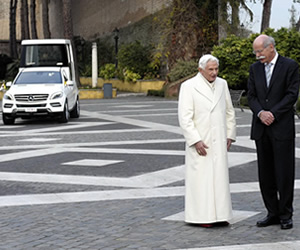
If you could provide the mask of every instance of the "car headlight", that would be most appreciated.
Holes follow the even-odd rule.
[[[52,94],[50,98],[50,99],[54,100],[52,99],[58,99],[63,97],[63,92],[55,92],[57,93]]]
[[[13,96],[11,94],[7,93],[5,93],[3,97],[3,99],[9,100],[13,100]]]

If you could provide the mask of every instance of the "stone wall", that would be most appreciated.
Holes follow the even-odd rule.
[[[73,30],[75,36],[80,36],[87,40],[95,40],[96,38],[111,37],[115,26],[120,30],[120,41],[125,43],[129,41],[139,40],[143,40],[147,41],[153,32],[153,27],[151,18],[146,18],[168,5],[173,0],[72,0],[72,8]],[[63,26],[62,5],[61,0],[51,0],[49,3],[49,18],[51,38],[63,38]],[[3,41],[3,45],[0,45],[0,53],[6,53],[10,50],[7,46],[9,40],[9,14],[10,0],[0,0],[0,41]],[[42,9],[41,0],[36,0],[36,14],[38,38],[44,38],[42,30]],[[17,40],[21,40],[20,17],[19,18],[21,4],[18,0],[17,21],[16,30],[17,36]],[[142,26],[134,25],[143,19],[147,21],[142,21]]]
[[[74,35],[79,35],[88,40],[105,36],[113,31],[115,27],[120,29],[137,22],[145,17],[150,15],[167,6],[170,0],[95,0],[77,0],[72,2],[72,15],[73,19]]]

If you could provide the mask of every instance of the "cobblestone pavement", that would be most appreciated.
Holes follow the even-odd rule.
[[[251,115],[249,111],[236,110],[238,129],[238,137],[229,154],[230,178],[234,217],[229,226],[207,229],[189,225],[183,222],[184,198],[184,142],[177,120],[177,101],[143,96],[127,96],[114,99],[88,100],[81,100],[81,118],[72,120],[67,124],[60,124],[53,120],[18,120],[14,126],[5,126],[0,122],[0,250],[9,249],[128,249],[200,249],[204,250],[277,249],[300,249],[300,191],[300,173],[299,169],[300,141],[297,136],[297,160],[295,197],[294,229],[282,231],[278,225],[260,229],[255,226],[257,220],[266,215],[258,187],[255,147],[249,138]],[[298,137],[300,132],[300,120],[296,119]]]

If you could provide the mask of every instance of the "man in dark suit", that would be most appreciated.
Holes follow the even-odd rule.
[[[293,200],[295,169],[295,135],[294,112],[294,105],[297,100],[299,89],[299,69],[298,65],[294,60],[283,57],[278,54],[275,48],[275,42],[272,37],[265,35],[259,35],[253,42],[254,53],[258,61],[250,66],[250,74],[248,82],[248,103],[253,113],[251,133],[251,139],[255,140],[257,151],[259,182],[263,200],[268,213],[266,217],[256,223],[258,227],[264,227],[276,224],[280,224],[282,229],[289,229],[293,227],[292,214],[293,216]]]

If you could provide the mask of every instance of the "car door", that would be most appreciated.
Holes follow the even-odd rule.
[[[67,99],[69,111],[73,106],[74,105],[73,102],[74,102],[72,92],[72,86],[71,86],[67,84],[69,80],[65,72],[63,70],[62,72],[62,76],[64,87],[64,93]]]

